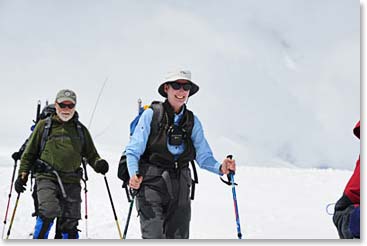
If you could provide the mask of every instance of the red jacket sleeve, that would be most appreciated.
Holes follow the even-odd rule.
[[[345,188],[344,193],[350,200],[353,204],[360,204],[360,159],[358,159],[356,166],[354,170],[353,174],[349,180]]]

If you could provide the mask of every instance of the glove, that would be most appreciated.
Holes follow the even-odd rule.
[[[107,173],[109,169],[109,165],[106,160],[102,159],[100,159],[95,162],[95,171],[98,173],[104,174],[103,175]]]
[[[28,179],[27,176],[21,175],[19,175],[14,184],[14,187],[17,193],[21,193],[25,191],[26,190],[25,185],[26,187],[27,179]]]
[[[15,161],[20,160],[21,156],[20,150],[19,152],[14,152],[12,155],[12,157]]]

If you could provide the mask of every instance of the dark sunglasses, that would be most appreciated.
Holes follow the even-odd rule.
[[[75,106],[75,104],[70,104],[58,103],[59,106],[61,106],[59,107],[63,109],[67,107],[70,109],[73,109]]]
[[[175,90],[180,90],[178,89],[183,88],[184,91],[188,91],[190,90],[192,86],[191,83],[181,83],[175,82],[171,82],[168,84],[172,86],[171,87]]]

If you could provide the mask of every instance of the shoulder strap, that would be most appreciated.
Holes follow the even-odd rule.
[[[187,109],[186,108],[187,113],[187,117],[188,117],[183,126],[186,131],[187,129],[189,136],[191,136],[194,125],[194,116],[193,112]]]
[[[163,103],[158,101],[153,101],[151,104],[150,108],[152,108],[153,112],[153,116],[151,124],[151,133],[157,133],[157,131],[161,128],[163,124],[164,116],[168,117],[165,113],[164,115],[164,110]]]
[[[86,144],[85,137],[83,129],[83,125],[82,124],[79,120],[75,120],[75,122],[77,130],[82,146],[81,156],[83,169],[84,169],[84,177],[83,181],[85,185],[85,191],[86,189],[86,182],[88,181],[87,166],[86,168],[87,162],[87,158],[85,157],[86,149]]]
[[[85,135],[83,129],[83,124],[77,119],[74,120],[76,126],[79,137],[82,145],[81,156],[82,157],[81,160],[84,171],[84,177],[83,181],[85,184],[85,191],[86,189],[86,183],[88,180],[87,167],[86,167],[88,162],[86,156],[85,158],[86,148],[86,144]]]
[[[82,147],[82,154],[81,152],[82,157],[84,157],[85,149],[85,143],[86,145],[85,137],[83,129],[83,125],[82,124],[79,120],[75,120],[75,122],[78,134],[81,141]]]
[[[42,135],[40,147],[38,155],[40,157],[42,152],[43,152],[46,143],[50,132],[52,121],[51,116],[48,116],[45,120],[45,124],[43,133]]]

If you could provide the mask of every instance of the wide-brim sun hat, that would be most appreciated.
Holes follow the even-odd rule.
[[[167,94],[164,90],[164,84],[171,82],[173,82],[179,80],[185,80],[189,81],[192,85],[191,89],[190,90],[189,97],[193,95],[198,92],[199,88],[199,86],[192,81],[191,78],[191,72],[188,70],[175,70],[177,71],[170,72],[166,75],[163,81],[160,86],[159,85],[158,91],[160,95],[167,98]]]

